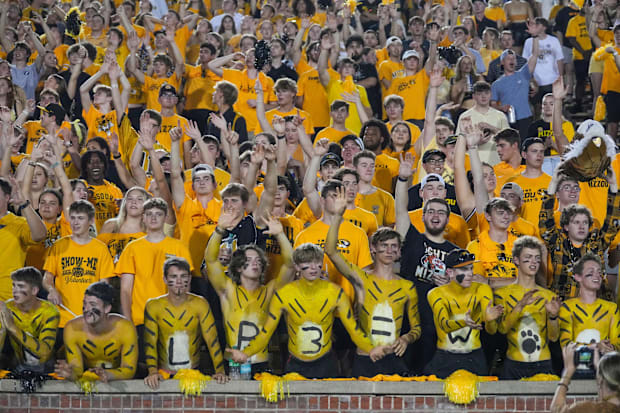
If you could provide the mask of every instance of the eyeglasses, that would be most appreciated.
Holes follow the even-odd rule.
[[[428,163],[432,165],[440,165],[444,163],[446,159],[438,158],[427,159],[426,163]]]

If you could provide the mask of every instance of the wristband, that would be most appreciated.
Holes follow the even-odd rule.
[[[119,153],[118,154],[114,154],[112,155],[113,159],[117,159],[121,158],[122,155]]]
[[[27,207],[30,205],[30,200],[26,200],[26,202],[20,206],[18,207],[17,211],[18,215],[21,215],[22,211]]]
[[[398,176],[398,181],[403,182],[408,182],[409,178],[403,178],[400,176]]]
[[[564,386],[568,392],[569,388],[568,384],[562,382],[558,382],[557,385],[558,386]]]
[[[54,168],[60,165],[60,162],[57,161],[56,163],[55,161],[55,163],[51,165],[51,169],[53,169],[51,170],[56,169]]]
[[[217,225],[215,228],[215,232],[222,236],[226,235],[227,231],[227,230],[219,228]]]
[[[277,138],[278,140],[285,139],[285,135],[280,135],[282,136],[277,136]]]

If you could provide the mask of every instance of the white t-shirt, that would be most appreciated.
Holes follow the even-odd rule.
[[[547,35],[545,39],[539,40],[539,54],[537,64],[533,74],[535,79],[539,86],[544,86],[552,84],[557,79],[559,75],[557,64],[557,60],[563,60],[563,53],[561,45],[559,41],[555,36]],[[523,50],[523,57],[528,60],[532,53],[532,38],[528,38],[525,42]]]

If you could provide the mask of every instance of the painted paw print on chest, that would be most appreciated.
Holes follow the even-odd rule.
[[[526,329],[521,331],[520,336],[521,334],[521,347],[523,352],[527,354],[532,354],[541,350],[541,341],[539,336],[535,332],[530,329]]]

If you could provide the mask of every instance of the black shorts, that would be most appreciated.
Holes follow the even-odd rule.
[[[537,362],[522,362],[511,360],[507,358],[504,362],[504,366],[501,378],[507,380],[519,380],[523,378],[531,377],[537,374],[554,374],[551,359]]]
[[[515,46],[523,46],[525,41],[529,36],[527,32],[527,24],[523,22],[517,23],[511,23],[508,27],[512,32]]]
[[[606,104],[607,112],[607,121],[616,123],[620,122],[620,110],[617,109],[620,108],[620,93],[612,91],[608,91],[604,99]]]
[[[409,375],[408,369],[402,357],[399,357],[393,354],[388,355],[376,362],[372,362],[369,356],[355,354],[353,362],[352,372],[352,376],[356,378],[361,376],[368,377],[373,377],[379,374],[388,375],[393,375],[397,374],[404,377]]]
[[[587,61],[583,59],[579,60],[575,60],[573,61],[576,79],[580,80],[584,80],[588,79],[588,71],[589,61]]]
[[[313,361],[303,361],[291,356],[290,356],[286,366],[286,373],[297,373],[308,379],[321,379],[338,377],[338,363],[334,356],[334,352],[330,351],[322,357]]]
[[[487,364],[483,350],[480,348],[468,353],[453,353],[438,349],[432,359],[425,368],[425,375],[429,375],[433,374],[440,378],[445,379],[457,370],[463,369],[472,373],[483,376],[488,374]]]

